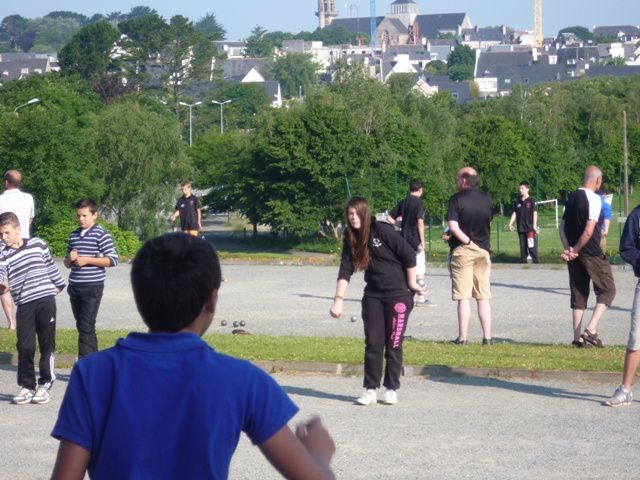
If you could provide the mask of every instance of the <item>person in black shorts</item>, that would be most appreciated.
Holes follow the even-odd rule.
[[[192,184],[188,181],[184,181],[180,184],[183,195],[178,201],[175,207],[175,211],[170,218],[173,223],[179,215],[180,220],[181,230],[184,233],[197,236],[199,231],[202,230],[201,215],[201,207],[198,198],[192,194]]]
[[[537,248],[537,233],[538,229],[537,224],[538,215],[535,200],[529,195],[530,189],[530,184],[523,180],[519,185],[519,190],[520,198],[515,202],[513,211],[508,226],[511,232],[517,229],[519,238],[520,254],[520,263],[526,263],[529,255],[535,264],[539,263]]]
[[[597,166],[588,166],[583,177],[583,186],[571,194],[567,202],[559,231],[564,250],[561,256],[568,266],[570,285],[573,328],[573,345],[577,347],[591,346],[602,347],[602,341],[598,335],[597,330],[600,319],[615,297],[616,290],[611,267],[600,245],[600,230],[598,224],[602,201],[596,193],[602,183],[602,172]],[[589,295],[591,281],[596,295],[596,302],[590,322],[581,334],[581,326]]]
[[[413,248],[416,253],[416,269],[417,281],[419,285],[425,286],[425,271],[426,265],[424,227],[424,221],[425,209],[424,204],[421,198],[424,191],[422,182],[418,179],[414,179],[409,182],[409,195],[398,203],[387,216],[387,221],[393,225],[401,224],[401,234]],[[435,304],[426,299],[424,294],[418,294],[415,298],[415,306],[435,306]]]

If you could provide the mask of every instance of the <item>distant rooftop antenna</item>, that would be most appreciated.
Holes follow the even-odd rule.
[[[350,3],[346,3],[345,6],[349,11],[349,15],[351,18],[359,16],[358,15],[358,5],[352,2]],[[355,16],[354,14],[355,11]]]

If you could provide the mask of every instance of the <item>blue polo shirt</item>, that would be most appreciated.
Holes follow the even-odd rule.
[[[227,478],[230,462],[241,432],[245,432],[254,444],[260,445],[278,432],[297,412],[297,408],[277,383],[266,373],[248,362],[217,353],[195,334],[130,333],[127,338],[118,340],[114,347],[83,358],[74,367],[52,436],[75,443],[91,452],[89,472],[92,479],[191,478]]]

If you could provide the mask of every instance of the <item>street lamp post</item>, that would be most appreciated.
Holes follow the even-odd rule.
[[[224,105],[229,103],[233,100],[230,99],[223,102],[219,102],[215,100],[212,100],[212,104],[213,103],[220,106],[220,133],[223,134],[224,132],[223,108]]]
[[[189,145],[192,146],[192,108],[196,106],[200,105],[203,103],[199,101],[193,104],[189,104],[184,102],[179,102],[179,104],[185,106],[189,108]]]
[[[13,112],[16,113],[21,108],[25,106],[31,105],[39,102],[40,100],[37,98],[33,98],[28,101],[27,102],[17,106],[14,110]]]

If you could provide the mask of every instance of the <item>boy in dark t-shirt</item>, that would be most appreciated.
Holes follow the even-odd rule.
[[[416,273],[417,281],[420,286],[425,286],[425,262],[424,217],[425,211],[424,204],[421,198],[424,190],[422,182],[418,179],[414,179],[409,182],[410,194],[396,205],[387,216],[387,221],[393,225],[401,222],[402,227],[401,234],[413,249],[416,253],[416,262],[417,260]],[[415,306],[436,306],[425,298],[424,294],[421,293],[416,295],[415,302]]]
[[[176,204],[174,213],[171,216],[171,221],[174,222],[178,216],[180,217],[181,231],[190,235],[197,236],[199,231],[202,229],[201,218],[201,209],[198,198],[192,194],[192,184],[188,181],[183,181],[181,184],[181,188],[183,195]]]
[[[517,230],[519,238],[520,252],[520,259],[521,263],[527,263],[527,259],[529,254],[534,264],[539,263],[537,252],[537,241],[536,237],[537,231],[537,219],[538,217],[535,200],[529,195],[530,189],[530,184],[525,181],[519,183],[520,198],[515,202],[513,211],[508,226],[511,231]]]

